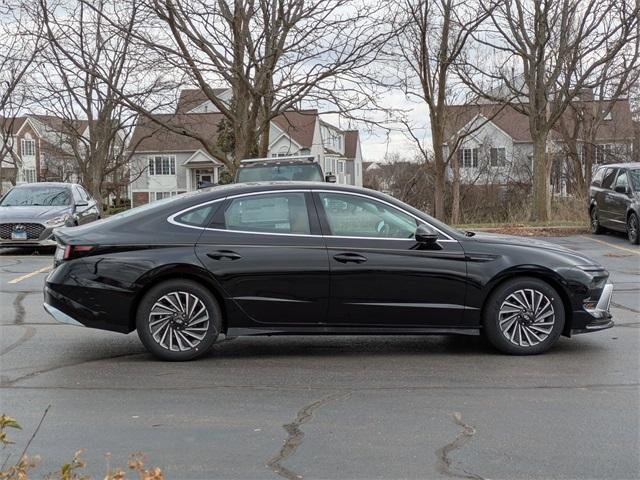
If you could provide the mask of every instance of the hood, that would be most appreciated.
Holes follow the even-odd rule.
[[[13,222],[22,222],[26,223],[33,222],[38,223],[61,215],[65,213],[70,213],[73,207],[69,206],[0,206],[0,223]]]
[[[566,257],[571,257],[574,263],[579,264],[588,264],[599,265],[597,262],[573,250],[553,243],[547,242],[529,237],[521,237],[510,235],[498,234],[482,232],[476,232],[471,239],[483,243],[500,244],[520,246],[538,249],[543,249],[551,252],[563,254]]]

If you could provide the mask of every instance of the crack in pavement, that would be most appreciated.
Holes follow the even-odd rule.
[[[21,325],[20,327],[24,329],[24,332],[21,337],[12,344],[11,344],[0,351],[0,356],[2,356],[18,347],[32,338],[37,332],[36,328],[29,326],[25,326]],[[2,385],[2,382],[0,382],[0,385]]]
[[[635,309],[624,305],[613,302],[611,302],[611,306],[625,310],[629,311],[633,313],[637,313],[640,314],[640,310]]]
[[[462,430],[454,440],[454,441],[437,450],[436,452],[437,460],[437,470],[444,475],[451,477],[484,480],[481,476],[462,469],[462,473],[454,471],[451,467],[451,460],[448,455],[453,451],[460,448],[470,440],[475,435],[476,431],[474,427],[463,422],[461,412],[454,412],[449,415],[456,424],[462,427]]]
[[[89,363],[120,358],[123,357],[139,355],[146,353],[147,352],[136,352],[134,353],[119,354],[101,358],[93,359],[48,367],[44,369],[34,371],[24,375],[12,379],[8,379],[4,376],[0,378],[0,387],[7,387],[12,386],[16,383],[23,380],[35,377],[41,374],[68,367],[78,366]]]
[[[26,313],[25,309],[22,303],[24,299],[29,293],[21,292],[16,295],[16,296],[13,302],[14,312],[15,310],[14,320],[14,324],[19,325],[24,322],[24,317]]]
[[[282,462],[293,455],[302,442],[305,434],[300,428],[301,425],[308,422],[313,416],[315,410],[332,401],[348,398],[352,393],[338,393],[325,396],[306,406],[299,410],[293,423],[282,425],[288,435],[281,448],[266,464],[274,473],[288,480],[298,480],[304,477],[282,465]]]

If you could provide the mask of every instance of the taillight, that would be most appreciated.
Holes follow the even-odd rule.
[[[64,261],[69,260],[83,256],[94,248],[94,246],[82,245],[70,245],[58,245],[55,257],[55,260],[60,261]]]

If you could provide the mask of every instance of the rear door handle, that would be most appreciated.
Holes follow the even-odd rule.
[[[336,254],[333,258],[337,261],[341,263],[363,263],[367,261],[367,257],[356,253],[346,252],[348,253],[344,253]]]
[[[242,256],[234,251],[226,250],[221,250],[205,254],[210,258],[216,260],[237,260],[242,258]]]

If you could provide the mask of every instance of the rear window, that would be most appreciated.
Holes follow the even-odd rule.
[[[304,164],[264,165],[239,168],[237,182],[275,181],[311,181],[318,182],[323,181],[322,175],[318,164],[312,163]]]
[[[605,188],[609,189],[612,187],[617,171],[617,169],[613,168],[607,168],[602,181],[602,188]]]

